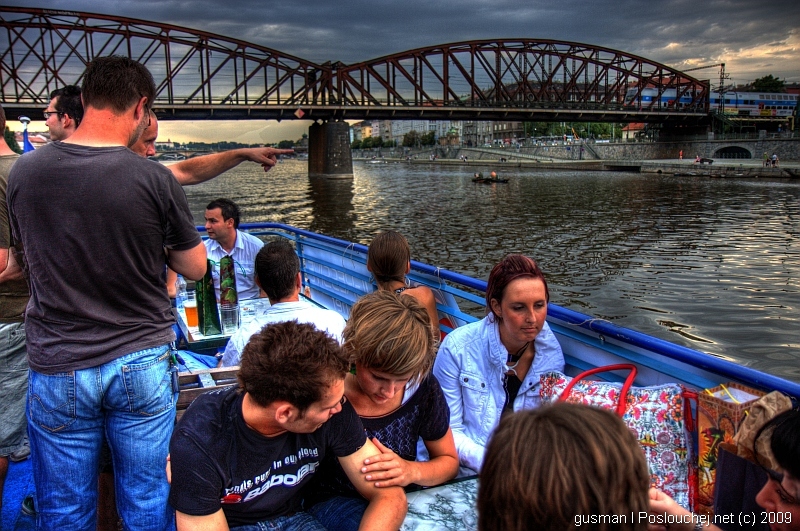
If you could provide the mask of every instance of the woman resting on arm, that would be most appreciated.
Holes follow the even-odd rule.
[[[363,480],[373,482],[376,488],[413,485],[430,486],[438,485],[455,477],[458,469],[458,459],[449,422],[449,410],[438,382],[430,372],[435,351],[434,340],[427,312],[415,299],[384,291],[377,291],[361,298],[353,307],[343,334],[345,351],[349,353],[356,372],[347,375],[345,382],[345,395],[360,417],[368,436],[383,453],[366,459],[362,468]],[[307,498],[307,506],[316,503],[309,511],[330,531],[356,530],[367,503],[348,480],[336,460],[325,459]],[[417,461],[417,441],[421,438],[429,454],[430,461]]]
[[[535,408],[539,405],[539,381],[541,372],[564,370],[564,359],[560,345],[546,322],[549,294],[543,273],[532,259],[517,253],[507,256],[491,270],[486,295],[487,315],[483,320],[459,327],[446,336],[440,347],[433,371],[440,383],[451,411],[450,423],[461,464],[476,471],[480,471],[487,442],[504,412]]]
[[[399,295],[407,295],[417,300],[426,310],[429,316],[436,340],[440,340],[439,320],[435,297],[431,289],[426,286],[411,286],[405,276],[410,272],[410,248],[406,238],[396,231],[386,231],[377,235],[369,246],[368,253],[367,268],[375,278],[379,290],[392,291]]]

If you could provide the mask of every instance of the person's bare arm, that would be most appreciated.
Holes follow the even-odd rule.
[[[167,250],[169,268],[179,274],[181,274],[186,278],[193,280],[199,280],[205,275],[207,267],[207,257],[205,245],[200,241],[194,248],[181,251],[171,250]]]
[[[182,185],[192,185],[201,183],[214,178],[245,161],[251,161],[262,165],[266,172],[276,164],[278,155],[294,153],[292,149],[278,149],[266,148],[244,148],[231,150],[224,152],[195,157],[174,164],[169,167],[178,182]]]
[[[1,284],[7,281],[22,279],[23,277],[23,273],[16,260],[13,253],[8,249],[0,248],[0,284]]]
[[[380,455],[370,457],[365,460],[363,469],[365,479],[374,482],[375,486],[381,488],[392,486],[407,486],[412,483],[423,486],[436,486],[452,479],[457,475],[459,466],[458,456],[451,429],[448,429],[444,437],[436,441],[423,441],[430,455],[430,461],[406,461],[376,439],[372,439],[377,448],[381,451]]]
[[[192,516],[176,511],[176,523],[177,531],[228,531],[229,529],[223,510],[219,509],[218,511],[210,515],[202,516]]]
[[[361,471],[362,464],[368,457],[378,455],[379,451],[371,441],[367,440],[362,448],[348,456],[339,458],[339,462],[351,482],[362,496],[369,500],[369,504],[362,518],[359,531],[375,530],[379,531],[399,529],[407,512],[407,502],[403,489],[399,487],[376,488],[373,482],[366,481]]]

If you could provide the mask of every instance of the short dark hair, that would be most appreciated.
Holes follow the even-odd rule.
[[[234,220],[234,228],[238,229],[240,221],[240,210],[237,204],[231,200],[226,198],[219,198],[212,201],[206,206],[206,210],[212,210],[218,208],[221,210],[223,220],[232,219]]]
[[[76,85],[68,85],[50,92],[50,99],[58,98],[55,105],[55,110],[60,113],[66,114],[76,122],[76,127],[83,120],[84,110],[81,98],[81,88]]]
[[[0,132],[4,133],[6,125],[6,117],[5,112],[2,107],[1,105],[0,107]]]
[[[155,98],[156,90],[155,84],[152,76],[145,66],[134,60],[121,56],[97,57],[89,63],[83,77],[82,91],[83,101],[86,107],[93,107],[99,109],[106,109],[110,108],[115,112],[120,113],[125,111],[138,102],[140,98],[146,97],[148,109],[152,106]]]
[[[796,478],[800,478],[800,409],[790,409],[772,418],[759,429],[753,443],[756,457],[759,461],[758,442],[762,435],[769,435],[769,447],[778,465]]]
[[[242,390],[248,393],[259,406],[266,407],[278,400],[285,400],[303,412],[312,404],[321,400],[324,392],[338,380],[343,380],[350,366],[346,356],[336,340],[308,323],[300,324],[295,320],[265,326],[260,332],[252,336],[243,350],[238,378]]]
[[[575,516],[639,514],[648,510],[649,471],[644,454],[636,439],[621,418],[607,410],[585,405],[558,403],[505,415],[489,441],[480,474],[480,482],[477,499],[478,517],[478,530],[501,529],[508,531],[576,529]],[[622,530],[645,531],[648,522],[637,519],[618,525],[602,519],[586,528],[596,531]]]
[[[292,246],[287,240],[281,239],[270,242],[259,250],[255,259],[255,273],[261,286],[271,301],[278,301],[290,295],[295,289],[297,275],[300,270],[300,261]]]
[[[542,271],[534,260],[526,256],[519,254],[509,254],[504,258],[492,269],[487,283],[486,296],[486,313],[494,313],[491,303],[492,298],[501,303],[505,288],[513,281],[519,278],[528,278],[539,279],[544,284],[546,299],[549,303],[549,292],[546,280]]]

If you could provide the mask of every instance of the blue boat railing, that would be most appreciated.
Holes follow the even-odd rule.
[[[294,241],[301,260],[301,268],[310,288],[341,305],[337,310],[346,315],[357,298],[375,288],[374,282],[366,271],[367,246],[338,239],[279,223],[250,223],[241,225],[240,229],[262,236],[279,236]],[[548,319],[563,323],[553,326],[566,331],[581,329],[591,338],[599,338],[598,347],[614,352],[614,346],[603,343],[608,339],[713,373],[722,377],[767,390],[777,390],[795,398],[800,397],[800,384],[793,382],[686,347],[660,339],[550,303],[548,307]],[[482,295],[486,288],[486,282],[442,268],[412,260],[409,278],[450,296],[482,311],[485,301]],[[452,305],[436,304],[441,313],[451,317],[459,325],[480,319]],[[327,287],[314,278],[319,274],[313,267],[325,267],[356,279],[361,286],[326,276]],[[354,267],[349,268],[311,255],[310,249],[328,250],[335,249],[340,250],[339,258],[350,262]],[[652,359],[652,368],[663,372],[662,364]],[[440,327],[446,333],[453,329],[445,324]],[[698,387],[703,387],[705,380],[696,378]],[[205,232],[204,227],[198,227],[198,231]]]

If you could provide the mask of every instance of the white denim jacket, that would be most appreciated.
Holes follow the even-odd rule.
[[[433,371],[441,386],[451,411],[450,422],[461,464],[476,471],[480,471],[488,439],[498,424],[506,398],[503,382],[509,352],[500,341],[499,330],[492,313],[482,320],[457,328],[445,337],[439,349]],[[535,356],[529,371],[522,380],[522,384],[513,405],[514,412],[539,406],[539,382],[541,373],[549,371],[564,371],[563,350],[546,322],[534,342]]]

